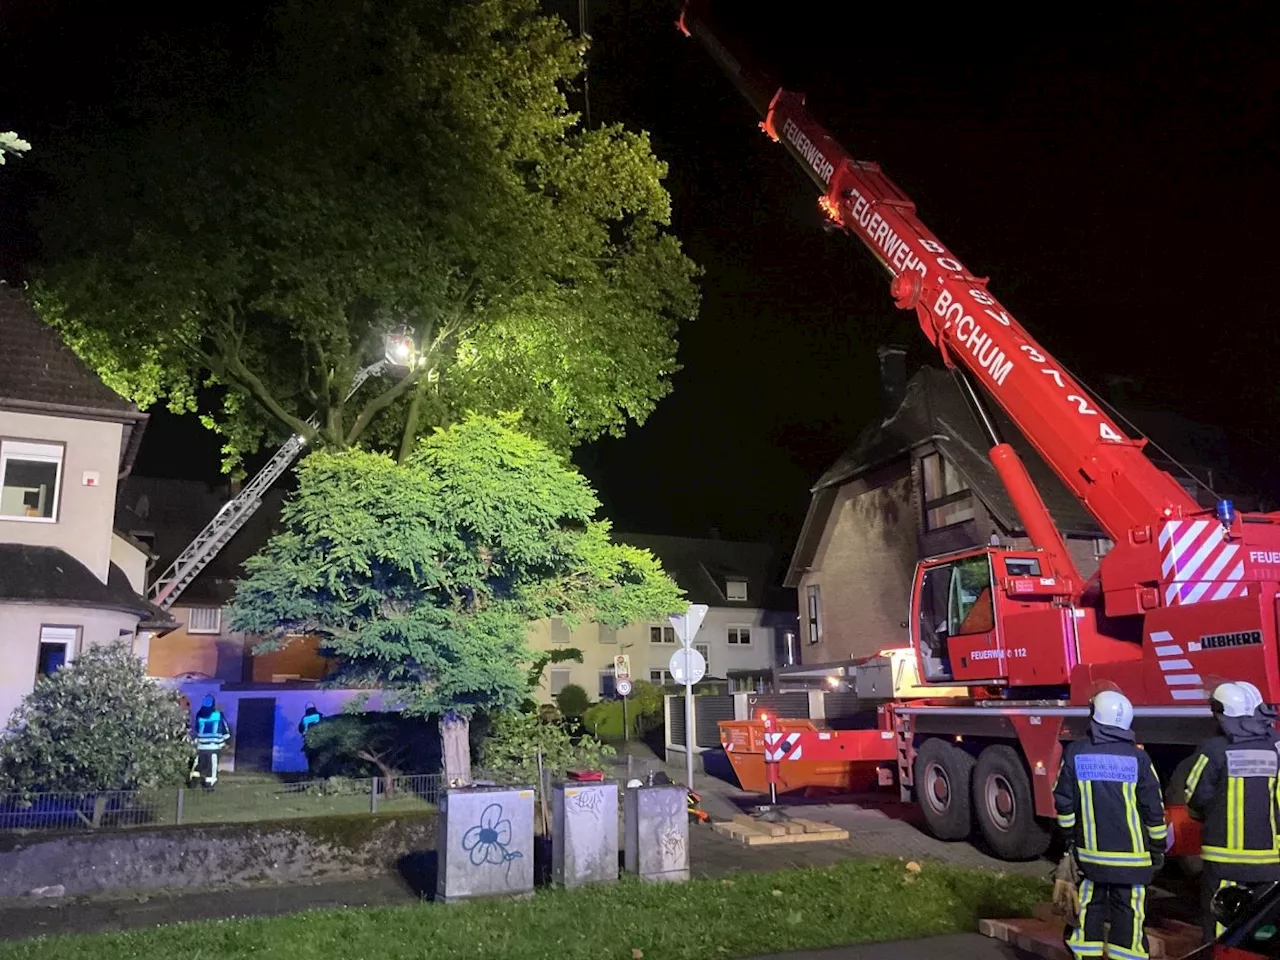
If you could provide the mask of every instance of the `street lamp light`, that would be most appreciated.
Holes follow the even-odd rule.
[[[415,363],[416,346],[414,340],[414,328],[401,324],[390,329],[384,337],[384,354],[386,361],[390,366],[405,369],[412,369]]]

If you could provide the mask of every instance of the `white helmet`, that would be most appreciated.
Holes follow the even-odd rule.
[[[1211,706],[1217,711],[1230,718],[1246,718],[1253,715],[1253,706],[1250,696],[1240,684],[1229,682],[1220,683],[1214,690],[1211,699]]]
[[[1102,691],[1093,698],[1093,720],[1102,725],[1130,729],[1133,717],[1133,706],[1127,697],[1117,691]]]
[[[1256,711],[1258,707],[1263,706],[1263,699],[1259,689],[1255,685],[1250,682],[1244,681],[1237,681],[1236,685],[1243,690],[1247,697],[1251,711]]]
[[[628,789],[632,789],[641,788],[643,785],[642,781],[638,779],[632,779],[627,782],[626,786]]]

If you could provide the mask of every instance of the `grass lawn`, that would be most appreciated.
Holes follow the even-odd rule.
[[[206,793],[199,789],[187,790],[184,803],[184,822],[188,824],[253,821],[365,813],[370,812],[369,784],[361,784],[363,792],[333,792],[315,788],[305,789],[276,780],[237,780],[228,778],[220,781],[214,792]],[[390,797],[379,796],[378,812],[399,812],[427,810],[433,807],[411,790],[399,790]],[[156,804],[160,822],[173,823],[173,811]],[[173,803],[166,806],[176,807],[176,794]]]
[[[246,957],[303,960],[466,958],[473,960],[723,960],[795,950],[974,930],[980,917],[1024,915],[1049,893],[1045,881],[925,863],[918,873],[908,872],[903,861],[857,860],[830,867],[697,880],[687,884],[651,885],[626,880],[616,885],[575,891],[541,891],[531,899],[316,912],[290,917],[223,921],[82,937],[55,937],[0,945],[0,960],[113,960],[182,957],[217,960]]]

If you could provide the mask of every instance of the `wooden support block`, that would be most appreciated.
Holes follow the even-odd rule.
[[[806,818],[792,818],[792,822],[799,824],[803,827],[806,833],[827,833],[838,832],[842,829],[831,824],[813,820]]]
[[[804,834],[806,832],[803,826],[792,821],[784,824],[787,834],[794,835]]]

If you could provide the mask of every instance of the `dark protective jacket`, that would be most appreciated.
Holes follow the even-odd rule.
[[[309,708],[304,714],[298,726],[298,733],[305,735],[308,730],[323,718],[316,708]]]
[[[1280,880],[1280,853],[1277,849],[1277,824],[1280,812],[1277,784],[1280,762],[1275,734],[1263,731],[1255,718],[1218,718],[1224,734],[1206,741],[1197,750],[1187,782],[1187,804],[1192,815],[1203,821],[1201,843],[1203,860],[1220,865],[1220,871],[1226,878],[1242,882],[1262,882]]]
[[[217,707],[209,707],[205,706],[198,711],[195,722],[197,749],[203,751],[216,751],[222,748],[230,738],[230,730],[223,714]]]
[[[1058,823],[1070,836],[1083,875],[1094,882],[1116,884],[1149,884],[1154,874],[1152,851],[1163,853],[1168,833],[1158,779],[1147,753],[1135,745],[1132,731],[1092,722],[1088,739],[1074,742],[1066,748],[1054,791]]]

